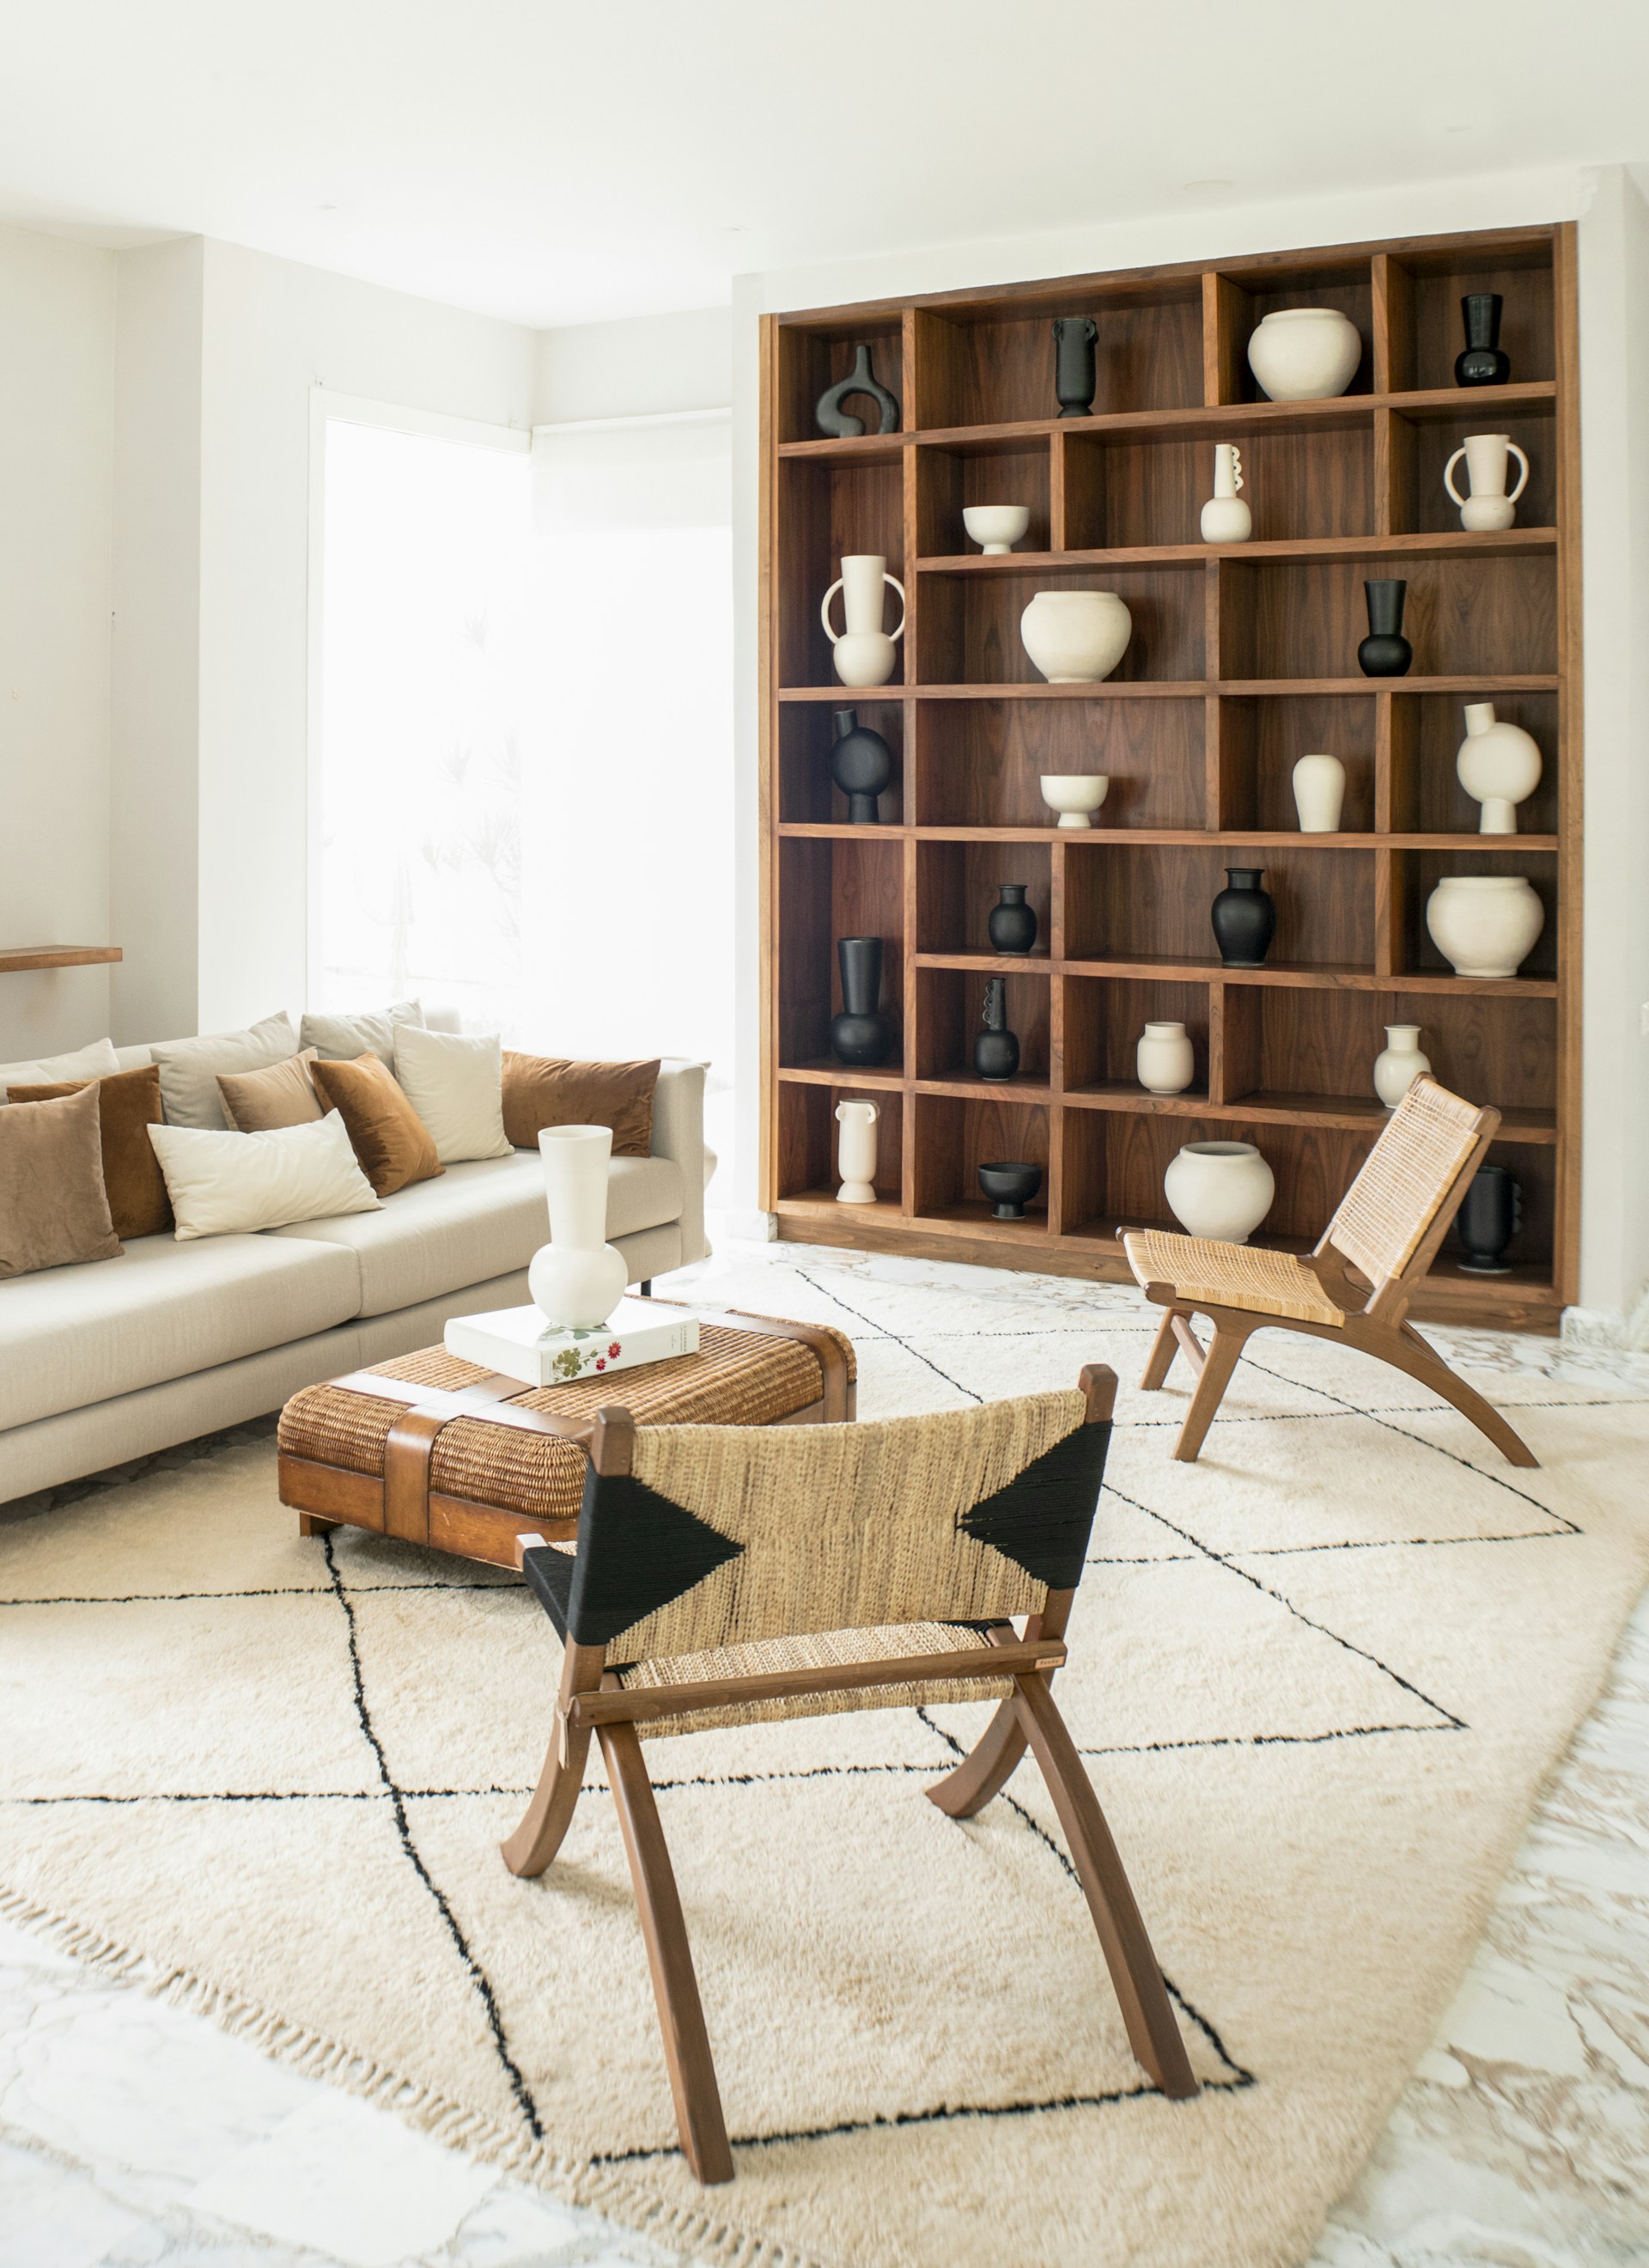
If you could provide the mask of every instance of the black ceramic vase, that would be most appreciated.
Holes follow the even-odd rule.
[[[1086,416],[1091,410],[1097,387],[1095,349],[1098,326],[1091,317],[1055,319],[1052,327],[1056,347],[1056,393],[1061,417]]]
[[[877,936],[839,939],[837,951],[843,1007],[830,1021],[830,1045],[838,1060],[857,1067],[876,1067],[885,1063],[893,1047],[893,1025],[879,1008],[883,962],[883,940]]]
[[[1276,930],[1275,901],[1262,886],[1263,869],[1226,869],[1227,887],[1215,896],[1211,910],[1211,924],[1223,964],[1229,968],[1258,968],[1263,964]]]
[[[1005,1220],[1023,1219],[1027,1204],[1034,1199],[1041,1188],[1043,1177],[1042,1167],[1026,1161],[982,1162],[977,1170],[982,1190],[992,1204],[994,1218]]]
[[[1503,305],[1502,296],[1495,293],[1475,293],[1463,296],[1461,303],[1468,345],[1454,364],[1456,385],[1466,387],[1505,385],[1510,379],[1511,360],[1498,345]]]
[[[1001,1081],[1011,1079],[1020,1067],[1020,1046],[1016,1036],[1006,1028],[1005,980],[995,976],[987,980],[984,999],[983,1027],[975,1038],[973,1052],[974,1070],[982,1079]]]
[[[998,885],[998,903],[991,909],[988,921],[988,932],[992,948],[1003,954],[1027,954],[1033,950],[1038,932],[1038,917],[1027,902],[1027,885]]]
[[[876,823],[880,818],[878,798],[890,784],[894,770],[892,753],[886,740],[873,730],[858,726],[854,709],[836,710],[834,718],[836,738],[831,749],[830,764],[834,782],[848,799],[850,823]]]
[[[854,348],[854,368],[850,376],[827,389],[816,403],[815,419],[822,434],[841,438],[853,438],[865,433],[865,421],[841,406],[851,395],[865,396],[877,406],[880,416],[879,432],[885,434],[897,431],[900,411],[897,398],[878,382],[872,372],[869,343],[859,343]]]
[[[1373,677],[1396,677],[1407,674],[1412,661],[1412,645],[1401,633],[1406,594],[1406,580],[1367,580],[1364,582],[1370,631],[1358,645],[1358,659],[1364,674]]]
[[[1466,1254],[1460,1264],[1464,1270],[1488,1275],[1510,1272],[1505,1253],[1520,1226],[1520,1193],[1518,1185],[1505,1167],[1491,1163],[1478,1169],[1469,1185],[1454,1224]]]

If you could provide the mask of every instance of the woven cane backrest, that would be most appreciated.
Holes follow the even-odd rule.
[[[1049,1588],[1072,1588],[1078,1580],[1103,1470],[1109,1425],[1087,1425],[1086,1395],[1073,1390],[1023,1397],[969,1410],[882,1422],[783,1428],[638,1427],[629,1476],[589,1476],[568,1592],[566,1625],[576,1643],[607,1646],[610,1661],[628,1662],[813,1633],[924,1621],[968,1622],[1039,1611]]]
[[[1441,1209],[1453,1196],[1476,1149],[1488,1116],[1430,1079],[1421,1078],[1410,1087],[1347,1192],[1327,1230],[1324,1240],[1366,1275],[1375,1285],[1402,1274]]]

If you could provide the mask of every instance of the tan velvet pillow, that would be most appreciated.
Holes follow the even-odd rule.
[[[11,1089],[14,1101],[40,1101],[80,1093],[89,1083],[97,1093],[102,1174],[114,1234],[121,1239],[136,1239],[171,1230],[173,1219],[166,1182],[145,1130],[162,1122],[159,1066],[151,1064],[92,1081],[70,1081]]]
[[[230,1128],[244,1133],[272,1130],[319,1120],[325,1115],[309,1071],[318,1052],[312,1047],[299,1055],[260,1070],[246,1072],[216,1074],[217,1084]]]
[[[431,1135],[386,1066],[370,1050],[349,1063],[316,1059],[310,1068],[317,1092],[325,1108],[338,1109],[359,1163],[375,1194],[381,1198],[411,1183],[444,1173]]]
[[[603,1125],[612,1128],[614,1157],[650,1155],[653,1097],[661,1060],[606,1064],[583,1063],[504,1051],[503,1057],[503,1111],[506,1138],[516,1147],[534,1147],[542,1128],[567,1124]]]
[[[98,1088],[92,1084],[64,1098],[10,1104],[0,1112],[0,1279],[14,1278],[49,1267],[113,1258],[123,1249],[113,1227],[101,1161]]]

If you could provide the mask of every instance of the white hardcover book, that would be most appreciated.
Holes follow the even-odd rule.
[[[600,1328],[571,1329],[549,1322],[534,1305],[451,1319],[444,1329],[445,1351],[534,1387],[551,1386],[698,1351],[699,1327],[696,1314],[644,1300],[626,1298]]]

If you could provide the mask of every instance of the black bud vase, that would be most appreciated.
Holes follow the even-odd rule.
[[[1364,582],[1370,634],[1360,642],[1357,657],[1364,674],[1373,677],[1398,677],[1408,674],[1413,657],[1412,645],[1401,633],[1406,594],[1406,580],[1367,580]]]
[[[848,799],[850,823],[878,823],[880,815],[877,799],[891,781],[894,765],[887,742],[872,729],[859,727],[854,709],[836,710],[833,718],[836,736],[831,750],[830,767],[835,784]]]
[[[1091,317],[1056,319],[1051,326],[1056,344],[1056,393],[1061,417],[1086,416],[1091,410],[1097,387],[1095,349],[1098,326]]]
[[[880,415],[879,432],[885,434],[897,431],[900,413],[898,399],[878,382],[872,370],[870,344],[862,342],[854,348],[854,367],[850,375],[826,390],[816,403],[815,418],[822,434],[841,438],[860,437],[866,431],[864,420],[842,408],[843,402],[852,394],[864,395],[878,405]]]
[[[1456,1227],[1466,1255],[1460,1263],[1464,1271],[1491,1275],[1511,1272],[1505,1252],[1520,1226],[1520,1190],[1506,1167],[1491,1163],[1480,1168],[1472,1179],[1456,1219]]]
[[[1458,387],[1468,387],[1505,385],[1509,380],[1512,363],[1498,343],[1503,306],[1502,296],[1495,293],[1465,294],[1461,303],[1468,345],[1454,363],[1454,378]]]
[[[843,1008],[830,1020],[830,1045],[838,1060],[857,1067],[874,1067],[884,1064],[892,1049],[894,1035],[890,1020],[879,1010],[883,961],[883,940],[877,936],[839,939],[837,951]]]
[[[1005,980],[995,976],[987,980],[983,1006],[983,1026],[974,1041],[973,1057],[975,1072],[983,1079],[996,1081],[1010,1080],[1018,1070],[1020,1052],[1018,1038],[1006,1028]]]
[[[1276,906],[1271,895],[1261,887],[1264,870],[1227,869],[1227,887],[1217,895],[1211,909],[1211,921],[1224,967],[1256,968],[1263,964],[1276,930]]]
[[[1027,885],[998,885],[998,903],[991,909],[988,921],[988,932],[992,948],[1003,954],[1027,954],[1033,950],[1038,932],[1038,917],[1027,902]]]

